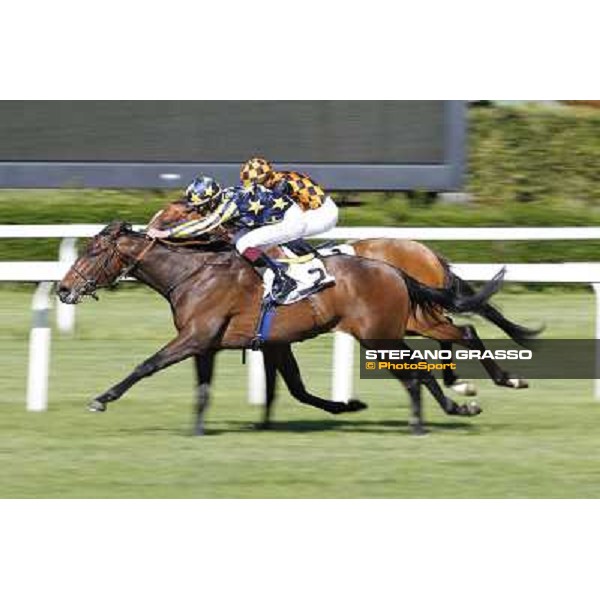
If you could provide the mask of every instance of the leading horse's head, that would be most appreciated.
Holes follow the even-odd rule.
[[[74,304],[80,302],[83,297],[90,295],[96,298],[95,292],[98,288],[110,286],[117,281],[124,272],[128,265],[127,257],[120,252],[117,242],[122,236],[133,233],[130,225],[124,222],[116,221],[107,226],[89,241],[82,255],[73,265],[58,285],[57,294],[63,303]]]

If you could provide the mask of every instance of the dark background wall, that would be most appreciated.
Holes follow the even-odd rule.
[[[279,162],[318,163],[440,163],[443,159],[443,132],[444,115],[442,102],[294,101],[83,101],[40,101],[18,102],[0,102],[0,161],[53,161],[210,162],[239,162],[257,152]]]

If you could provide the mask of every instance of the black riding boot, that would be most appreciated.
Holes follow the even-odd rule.
[[[291,291],[297,287],[297,282],[286,274],[287,267],[270,258],[258,248],[251,247],[245,250],[242,255],[253,267],[262,279],[267,268],[271,269],[274,273],[274,277],[271,294],[272,298],[278,303],[283,301]]]

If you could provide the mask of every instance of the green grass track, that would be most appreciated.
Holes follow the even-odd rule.
[[[356,381],[357,395],[370,404],[369,411],[337,418],[299,404],[282,392],[276,411],[276,430],[262,433],[252,430],[261,410],[246,402],[246,374],[237,351],[219,355],[213,401],[208,418],[208,435],[202,438],[191,437],[193,374],[191,362],[180,364],[140,383],[103,415],[85,412],[86,402],[117,380],[168,340],[172,333],[168,306],[157,296],[140,287],[124,286],[115,293],[104,292],[100,303],[89,302],[78,307],[78,328],[74,338],[53,333],[49,412],[36,414],[26,413],[24,399],[32,288],[1,286],[0,295],[0,497],[134,498],[207,497],[231,498],[488,497],[600,497],[600,403],[593,399],[592,381],[532,381],[532,389],[515,391],[497,387],[487,381],[478,381],[483,414],[471,420],[446,417],[428,395],[425,408],[431,435],[416,439],[407,432],[408,402],[404,391],[395,381]],[[594,298],[590,292],[500,294],[497,301],[509,316],[526,324],[547,323],[549,337],[594,337]],[[328,395],[331,375],[331,336],[295,346],[309,389]],[[494,331],[477,321],[483,334],[491,336]]]

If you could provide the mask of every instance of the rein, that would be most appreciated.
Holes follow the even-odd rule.
[[[154,246],[156,243],[156,239],[152,239],[148,245],[144,248],[131,264],[125,267],[118,276],[114,284],[115,285],[122,279],[128,275],[136,268],[146,255]],[[121,258],[122,256],[117,250],[115,245],[114,251],[118,253]]]
[[[232,234],[224,227],[221,225],[215,229],[212,235],[204,238],[197,238],[189,240],[174,241],[166,239],[160,239],[161,243],[174,248],[180,247],[203,246],[208,246],[217,243],[231,244],[232,238]]]

